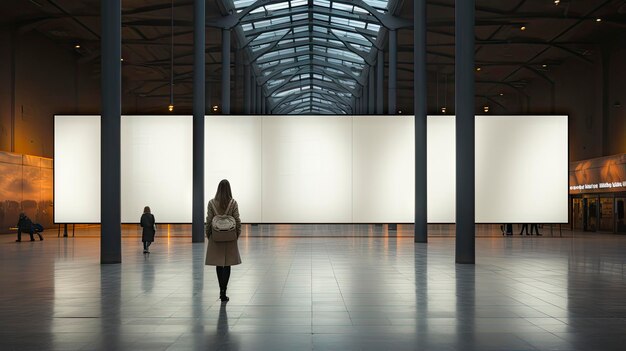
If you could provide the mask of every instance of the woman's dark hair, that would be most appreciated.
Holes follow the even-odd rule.
[[[221,212],[225,211],[229,203],[232,198],[232,194],[230,184],[228,180],[224,179],[219,183],[215,196],[215,200],[217,209]]]
[[[151,210],[149,206],[145,206],[144,209],[144,213],[151,213]]]

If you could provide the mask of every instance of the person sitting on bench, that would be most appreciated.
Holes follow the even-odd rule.
[[[37,224],[33,224],[33,222],[23,213],[21,213],[17,225],[17,238],[16,242],[21,242],[21,236],[22,232],[28,232],[30,236],[30,241],[35,241],[34,234],[38,235],[41,241],[44,239],[40,233],[43,229],[41,225]]]

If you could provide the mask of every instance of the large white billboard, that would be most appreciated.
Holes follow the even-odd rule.
[[[212,198],[220,179],[230,179],[234,196],[239,202],[242,221],[249,223],[411,223],[414,215],[414,151],[413,116],[205,116],[205,203]],[[549,223],[567,222],[567,116],[478,116],[476,122],[476,223],[528,222]],[[143,205],[150,205],[160,222],[187,223],[191,221],[191,116],[122,116],[122,218],[124,222],[137,222]],[[86,116],[55,116],[55,222],[99,222],[100,137],[99,118]],[[433,223],[453,223],[455,219],[455,124],[453,116],[428,116],[427,135],[428,222]]]
[[[123,223],[132,223],[139,222],[144,206],[149,206],[157,221],[165,223],[191,223],[192,199],[192,116],[125,116],[121,120],[121,218]]]
[[[55,116],[54,125],[54,221],[60,223],[100,223],[101,195],[101,156],[100,147],[101,143],[100,116]]]
[[[191,223],[192,167],[192,120],[190,116],[124,116],[121,120],[121,218],[123,223],[138,223],[145,205],[150,207],[158,222],[169,223]],[[100,223],[101,138],[100,116],[55,116],[54,183],[54,220],[59,223]]]
[[[566,223],[568,219],[568,125],[567,116],[477,116],[475,120],[475,135],[476,139],[475,154],[475,187],[476,197],[475,219],[477,223]]]
[[[262,184],[261,173],[262,136],[261,119],[255,116],[231,116],[218,118],[209,117],[205,118],[205,186],[204,203],[208,205],[208,201],[214,197],[219,183],[222,179],[228,179],[231,185],[233,196],[238,201],[241,219],[249,223],[262,223],[262,215],[261,188]]]

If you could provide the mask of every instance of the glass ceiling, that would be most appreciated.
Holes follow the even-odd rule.
[[[377,41],[381,28],[379,21],[366,10],[354,4],[353,0],[285,0],[265,1],[245,0],[223,0],[227,10],[233,10],[238,13],[249,10],[235,29],[245,45],[258,84],[262,86],[272,114],[353,114],[354,99],[361,95],[361,90],[369,72],[369,64],[377,54],[373,44]],[[388,0],[362,0],[367,5],[381,13],[388,13]]]

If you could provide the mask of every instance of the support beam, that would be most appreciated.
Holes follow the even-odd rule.
[[[256,85],[256,114],[260,115],[261,113],[262,115],[262,91],[260,86],[258,85]]]
[[[396,102],[397,97],[396,93],[397,87],[397,30],[389,30],[389,70],[388,93],[388,114],[393,115],[397,114],[397,109]]]
[[[367,113],[371,115],[375,114],[376,99],[375,95],[376,91],[375,77],[376,71],[373,65],[369,68],[369,72],[368,93],[368,109]]]
[[[204,117],[206,109],[205,92],[205,0],[194,0],[194,60],[193,83],[193,166],[192,224],[192,242],[197,243],[204,243],[204,238],[205,203],[204,194]]]
[[[230,58],[230,29],[222,29],[222,93],[222,114],[230,114]]]
[[[256,83],[256,79],[253,74],[251,74],[250,85],[250,95],[251,99],[250,104],[250,110],[252,115],[256,115],[258,111],[256,109],[256,101],[257,93],[256,91],[257,87]]]
[[[414,95],[414,113],[415,117],[414,121],[415,159],[415,189],[414,242],[419,243],[427,243],[427,221],[427,141],[427,96],[426,41],[427,28],[426,21],[426,0],[414,0],[414,87],[413,91]]]
[[[244,114],[248,115],[251,114],[251,70],[250,65],[245,65],[244,70]]]
[[[474,158],[475,138],[475,106],[474,57],[475,53],[474,40],[475,0],[455,0],[455,16],[456,20],[455,29],[455,91],[456,131],[456,263],[475,264],[475,162]]]
[[[376,113],[382,116],[384,109],[384,50],[379,50],[377,54],[377,77],[376,81],[377,85],[376,90]]]
[[[121,164],[120,145],[121,137],[120,133],[121,119],[121,1],[101,1],[101,24],[102,28],[101,51],[102,74],[101,79],[101,185],[101,264],[121,263]]]

